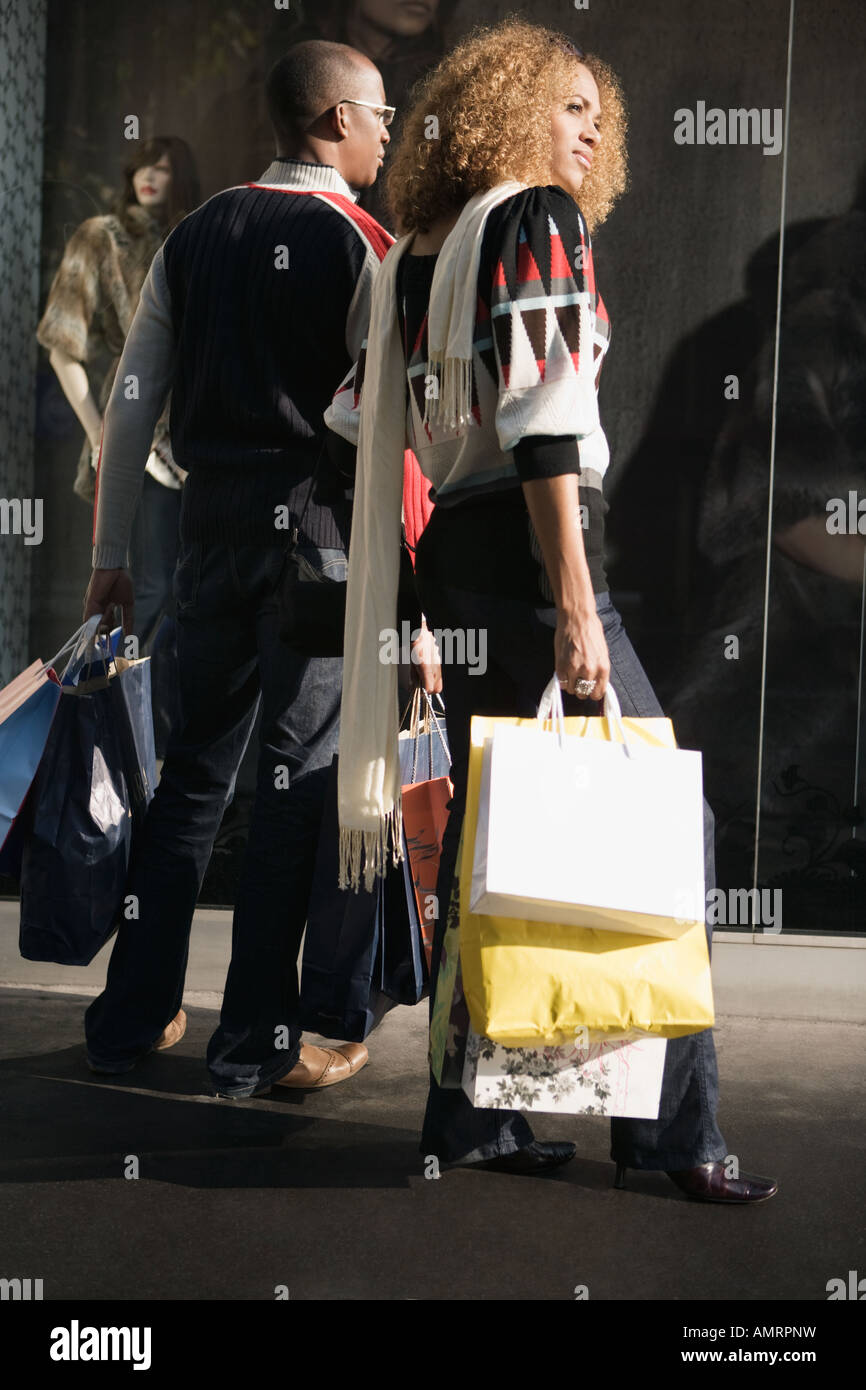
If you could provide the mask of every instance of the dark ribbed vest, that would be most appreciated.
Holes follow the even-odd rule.
[[[345,217],[318,198],[272,190],[241,188],[219,193],[181,223],[165,242],[164,257],[177,344],[176,367],[172,384],[171,439],[175,460],[190,473],[183,490],[181,529],[186,540],[282,544],[287,533],[274,527],[275,508],[287,504],[297,520],[302,512],[325,430],[323,413],[351,364],[345,340],[347,314],[366,255],[366,245]],[[324,464],[302,528],[309,539],[323,546],[342,546],[347,536],[347,509],[334,477]]]

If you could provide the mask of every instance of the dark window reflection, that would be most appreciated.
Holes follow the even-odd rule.
[[[773,531],[767,625],[765,704],[761,721],[767,519],[775,344],[774,317],[778,238],[761,248],[750,266],[752,320],[763,324],[763,341],[741,387],[741,401],[718,437],[696,511],[695,600],[692,609],[693,640],[669,704],[681,742],[703,747],[707,792],[718,822],[717,865],[720,887],[751,886],[758,828],[758,888],[780,889],[784,930],[861,932],[866,915],[866,871],[857,786],[862,785],[861,642],[865,537],[850,514],[853,497],[866,498],[866,200],[861,194],[845,215],[793,225],[786,232],[776,423]],[[759,750],[761,755],[760,819],[755,818]],[[843,503],[849,531],[834,524]]]

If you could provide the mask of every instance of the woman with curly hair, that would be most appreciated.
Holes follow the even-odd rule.
[[[341,871],[345,882],[370,884],[401,841],[396,668],[379,660],[382,631],[395,623],[403,444],[413,447],[437,505],[416,549],[416,579],[426,619],[432,628],[487,631],[487,669],[450,665],[422,670],[428,689],[444,683],[455,786],[436,891],[440,905],[449,902],[465,801],[472,714],[533,716],[552,664],[573,712],[579,699],[600,701],[610,680],[626,715],[663,714],[611,601],[604,569],[604,477],[610,457],[597,406],[598,377],[610,340],[610,323],[595,281],[591,237],[626,187],[626,108],[611,68],[554,32],[519,20],[472,34],[427,77],[407,115],[389,175],[389,192],[402,235],[387,256],[376,281],[367,349],[327,413],[328,424],[359,447],[349,577],[340,756]],[[680,1189],[700,1200],[743,1202],[771,1197],[776,1183],[726,1171],[727,1147],[716,1122],[718,1083],[712,1031],[668,1041],[658,1120],[612,1118],[612,1153],[620,1187],[627,1167],[667,1172]],[[420,1151],[450,1165],[480,1164],[516,1173],[546,1172],[573,1157],[574,1144],[537,1142],[523,1114],[473,1108],[462,1091],[439,1088],[432,1076]],[[707,885],[713,884],[713,817],[705,808]],[[446,914],[440,911],[434,946],[434,971],[441,952]]]

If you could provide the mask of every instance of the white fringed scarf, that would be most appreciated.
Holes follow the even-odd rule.
[[[406,366],[396,303],[396,269],[413,236],[398,239],[382,263],[374,285],[362,393],[348,578],[338,784],[340,836],[338,885],[358,889],[362,873],[367,891],[388,867],[402,858],[401,786],[398,751],[399,722],[397,665],[379,660],[381,651],[396,621],[404,452],[406,446]],[[509,181],[471,198],[439,252],[432,284],[428,317],[428,376],[436,378],[439,392],[425,402],[425,422],[460,436],[471,422],[473,350],[481,244],[489,211],[526,186]]]

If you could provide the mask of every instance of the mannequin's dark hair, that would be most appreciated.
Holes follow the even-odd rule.
[[[157,162],[162,156],[167,155],[171,164],[172,174],[165,211],[166,233],[201,203],[201,190],[196,162],[187,141],[175,136],[155,136],[141,143],[135,150],[124,168],[122,189],[115,204],[114,211],[129,230],[136,230],[128,214],[131,206],[138,206],[132,177],[136,171]]]

